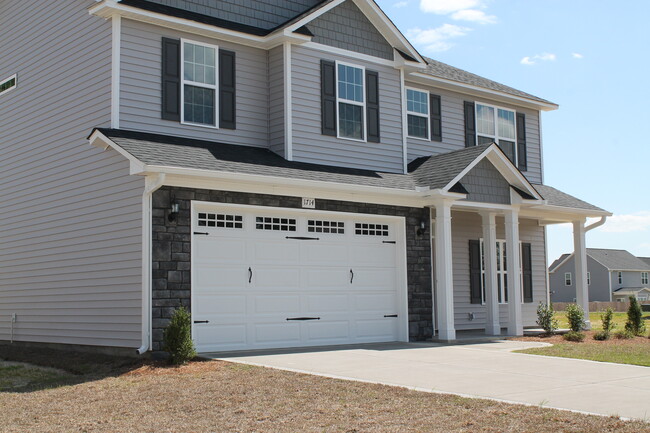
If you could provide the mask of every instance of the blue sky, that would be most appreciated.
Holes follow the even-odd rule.
[[[646,22],[650,12],[650,2],[646,0],[627,0],[624,7],[611,1],[586,0],[378,0],[379,4],[422,54],[560,104],[559,110],[543,113],[544,182],[614,213],[605,225],[587,233],[587,247],[625,249],[636,255],[650,257],[650,141],[644,136],[645,126],[650,124],[650,62],[649,58],[650,28]],[[548,228],[549,261],[573,249],[571,226],[559,225]]]

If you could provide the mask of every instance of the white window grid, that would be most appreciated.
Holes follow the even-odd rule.
[[[307,228],[308,232],[313,233],[338,234],[345,234],[345,223],[340,221],[314,220],[308,220]]]
[[[587,272],[587,284],[590,285],[591,283],[591,277],[590,272]]]
[[[5,79],[0,81],[0,94],[4,94],[16,88],[17,84],[17,74],[13,74],[13,75]]]
[[[617,274],[618,278],[618,284],[622,284],[623,283],[622,272],[619,271]]]
[[[197,226],[202,227],[228,228],[243,229],[243,216],[239,215],[219,214],[211,213],[207,213],[199,212],[198,217]]]
[[[516,166],[518,160],[517,147],[517,126],[516,111],[503,107],[481,102],[476,102],[475,106],[476,132],[477,142],[480,137],[491,138],[498,145],[500,140],[508,141],[514,143],[513,148],[513,162]],[[479,106],[490,108],[494,110],[494,118],[493,122],[494,134],[479,132]],[[501,110],[512,114],[514,120],[513,131],[513,137],[508,137],[504,136],[499,133],[499,110]]]
[[[571,286],[572,284],[572,274],[569,272],[568,272],[564,274],[565,284],[565,286]]]
[[[430,95],[429,91],[414,88],[406,87],[405,90],[406,93],[404,97],[407,102],[406,106],[407,120],[408,123],[408,116],[412,116],[421,117],[426,119],[426,126],[427,136],[425,137],[411,136],[413,135],[408,134],[408,127],[407,130],[407,134],[408,138],[418,139],[423,140],[430,140],[431,133],[430,120],[430,108],[429,103]],[[422,93],[426,95],[426,109],[427,113],[426,115],[422,113],[416,111],[412,111],[408,109],[408,91]]]
[[[337,138],[354,141],[367,142],[366,107],[366,92],[365,71],[365,67],[344,62],[336,61],[335,66],[336,102]],[[362,102],[341,98],[339,90],[339,65],[355,68],[361,70],[362,84]],[[340,103],[359,106],[362,107],[361,113],[362,135],[361,139],[350,137],[340,136]]]
[[[219,77],[219,46],[186,39],[181,39],[180,72],[181,79],[180,100],[180,107],[181,111],[180,115],[181,123],[187,125],[218,129],[219,127],[219,115],[218,117],[219,97],[218,85]],[[185,80],[185,44],[190,44],[214,49],[215,55],[214,67],[215,73],[215,84],[213,85],[189,80]],[[214,125],[205,124],[185,121],[185,84],[189,85],[214,90]]]
[[[296,219],[294,218],[275,217],[257,216],[256,219],[256,229],[259,230],[277,231],[294,232],[297,230],[297,226]]]
[[[649,273],[647,272],[642,272],[641,275],[641,283],[644,284],[648,284],[649,279],[648,276]]]
[[[500,305],[506,304],[508,303],[507,292],[507,255],[508,251],[505,240],[497,239],[495,245],[497,252],[496,256],[497,260],[497,279],[498,301]],[[482,238],[480,240],[481,264],[481,288],[482,304],[486,304],[485,277],[485,257],[484,242]],[[522,267],[521,275],[522,279],[520,286],[521,290],[521,298],[523,304],[523,264],[520,259]]]
[[[388,225],[383,224],[367,223],[355,223],[355,234],[365,236],[389,236],[389,229]]]

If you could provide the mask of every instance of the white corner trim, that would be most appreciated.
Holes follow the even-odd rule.
[[[88,139],[90,145],[105,150],[108,148],[112,148],[127,159],[130,164],[130,174],[139,174],[143,172],[145,165],[139,160],[119,146],[117,145],[111,140],[98,130],[95,130]]]
[[[116,129],[120,129],[120,85],[121,63],[121,15],[115,14],[111,17],[112,31],[111,66],[112,70],[111,75],[111,128]]]
[[[400,88],[401,98],[400,96],[402,119],[401,117],[402,125],[402,136],[403,170],[404,174],[408,174],[408,136],[407,115],[405,78],[405,73],[404,69],[400,69]]]
[[[292,45],[288,42],[284,42],[283,46],[284,60],[284,108],[285,130],[285,135],[284,152],[287,160],[292,161],[293,159],[293,139],[292,104]]]

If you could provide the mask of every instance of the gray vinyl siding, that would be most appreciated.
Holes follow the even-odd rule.
[[[469,240],[477,240],[482,238],[481,218],[477,213],[454,211],[452,215],[452,250],[454,293],[454,306],[455,326],[457,330],[485,329],[486,313],[486,307],[479,304],[471,304],[470,299],[469,256]],[[522,303],[523,326],[535,326],[536,318],[536,309],[540,301],[546,302],[546,265],[543,227],[539,227],[535,220],[520,220],[519,228],[521,242],[531,243],[531,251],[533,286],[533,303]],[[500,309],[500,319],[502,328],[507,327],[508,319],[507,304],[501,304]],[[505,239],[504,218],[497,218],[497,239]],[[469,320],[469,313],[474,313],[474,320]]]
[[[15,312],[14,339],[18,341],[130,347],[139,347],[141,338],[141,198],[143,183],[141,177],[129,176],[129,163],[115,152],[90,147],[86,138],[93,127],[110,125],[111,22],[89,15],[87,9],[96,3],[92,0],[69,2],[32,1],[0,2],[0,44],[3,48],[0,77],[18,73],[18,88],[0,96],[0,118],[6,127],[0,128],[0,202],[3,226],[0,232],[0,340],[10,339],[11,314]]]
[[[284,99],[284,55],[283,46],[278,46],[268,52],[270,96],[269,103],[269,137],[270,149],[274,152],[284,157],[285,130]]]
[[[618,275],[618,271],[611,272],[612,290],[616,290],[622,288],[629,288],[650,287],[648,284],[641,284],[641,271],[622,271],[622,282],[623,283],[619,284]]]
[[[221,0],[217,1],[207,0],[149,0],[152,2],[193,12],[242,24],[265,29],[270,29],[282,24],[318,4],[321,0],[266,0],[262,1],[248,0]]]
[[[298,46],[292,50],[292,96],[293,148],[293,160],[314,163],[392,172],[403,172],[401,109],[399,72],[391,67],[372,63],[365,63],[353,57],[342,56]],[[380,92],[379,96],[380,106],[381,143],[375,143],[347,140],[321,134],[320,59],[333,61],[337,60],[360,66],[379,73]]]
[[[269,91],[267,67],[267,51],[171,30],[156,26],[125,19],[122,23],[120,115],[120,128],[127,129],[251,146],[268,147],[268,113]],[[173,38],[184,38],[215,45],[236,52],[236,130],[218,129],[184,124],[161,119],[161,40],[163,36]]]
[[[442,142],[431,141],[414,138],[407,138],[408,156],[409,162],[419,157],[443,153],[464,148],[465,144],[464,110],[463,101],[475,101],[474,97],[455,92],[419,84],[407,82],[406,87],[426,90],[441,97]],[[531,183],[542,183],[542,164],[541,157],[539,111],[482,99],[476,101],[495,105],[514,110],[526,114],[526,129],[528,170],[523,173]]]
[[[575,302],[576,296],[576,278],[575,261],[572,255],[565,263],[555,269],[549,276],[551,296],[551,301],[556,302]],[[610,274],[607,268],[589,256],[587,256],[587,268],[590,275],[590,283],[588,287],[590,301],[610,302]],[[571,273],[571,285],[565,285],[565,273]],[[618,288],[612,284],[612,290]]]
[[[477,202],[504,204],[510,204],[510,186],[497,169],[487,159],[483,159],[459,181],[469,193],[465,200]]]
[[[356,6],[352,0],[347,1],[318,17],[305,26],[314,34],[313,42],[386,59],[393,60],[394,55],[392,47],[368,19],[362,11]]]

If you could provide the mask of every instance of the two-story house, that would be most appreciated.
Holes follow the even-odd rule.
[[[636,257],[626,250],[604,249],[587,248],[587,282],[590,301],[608,302],[627,301],[630,296],[634,296],[641,301],[649,300],[650,290],[650,264],[641,257]],[[575,302],[576,298],[575,271],[575,263],[574,254],[563,254],[549,266],[550,298],[553,302]]]
[[[182,305],[192,310],[194,339],[200,352],[214,351],[432,339],[455,340],[457,331],[482,330],[491,335],[522,335],[525,326],[535,326],[537,304],[547,300],[545,225],[573,222],[579,302],[586,304],[585,218],[607,216],[608,212],[543,184],[541,113],[558,108],[554,103],[422,56],[372,0],[207,1],[203,0],[86,0],[47,2],[29,1],[0,3],[0,41],[4,52],[0,65],[0,193],[3,225],[0,235],[0,339],[138,349],[139,353],[160,349],[163,329],[174,309]]]

